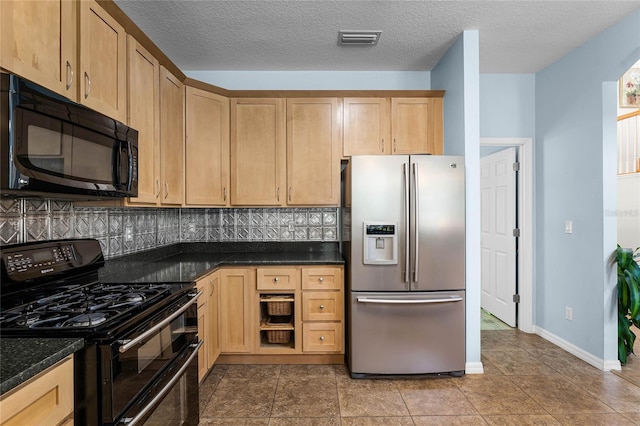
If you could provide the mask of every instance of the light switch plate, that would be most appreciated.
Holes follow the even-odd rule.
[[[565,223],[565,233],[570,234],[573,232],[573,224],[571,220],[566,220]]]

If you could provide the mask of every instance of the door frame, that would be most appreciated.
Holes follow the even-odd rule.
[[[522,332],[534,333],[533,316],[534,301],[533,296],[533,270],[534,240],[535,236],[533,232],[533,165],[533,139],[529,138],[480,138],[480,146],[515,146],[519,148],[518,159],[521,165],[518,175],[517,188],[518,225],[520,232],[517,257],[518,275],[517,279],[520,302],[518,306],[517,321],[518,327]]]

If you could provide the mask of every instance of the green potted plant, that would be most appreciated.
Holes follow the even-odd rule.
[[[640,328],[640,267],[635,259],[640,259],[640,247],[634,250],[627,248],[623,248],[618,245],[616,253],[617,273],[618,307],[618,357],[621,363],[625,364],[627,360],[627,356],[633,352],[633,348],[636,337],[635,333],[631,329],[632,325]]]

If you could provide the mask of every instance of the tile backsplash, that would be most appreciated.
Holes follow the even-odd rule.
[[[81,237],[98,239],[107,258],[181,242],[270,241],[338,241],[338,208],[262,208],[242,209],[236,208],[214,209],[104,208],[76,206],[73,202],[41,199],[1,199],[0,204],[0,245],[52,239],[77,238]]]

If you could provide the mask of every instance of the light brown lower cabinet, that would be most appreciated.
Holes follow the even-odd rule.
[[[73,371],[73,356],[71,355],[50,367],[43,372],[16,388],[4,394],[0,400],[0,425],[5,426],[21,426],[28,425],[32,426],[45,425],[73,425],[74,398]]]

